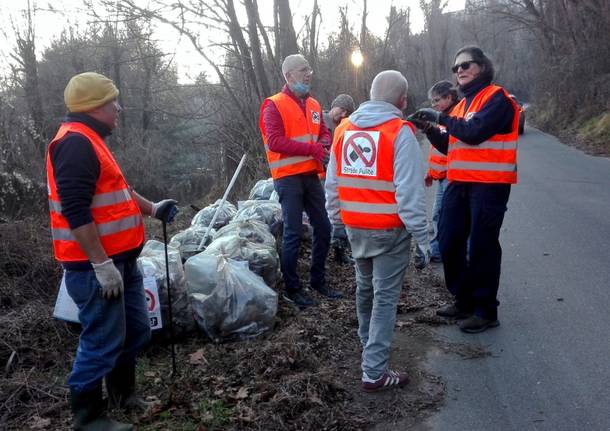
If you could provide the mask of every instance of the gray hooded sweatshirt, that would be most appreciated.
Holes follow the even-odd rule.
[[[427,218],[424,180],[426,168],[420,147],[411,129],[405,125],[398,134],[394,144],[394,185],[396,190],[395,195],[398,208],[398,214],[406,229],[420,246],[428,248],[429,244],[427,229]],[[360,105],[356,111],[350,115],[349,122],[360,128],[373,128],[386,122],[398,118],[403,119],[402,112],[395,106],[386,102],[378,101],[369,101]],[[326,198],[326,207],[331,223],[336,226],[342,226],[337,185],[337,162],[333,153],[331,152],[325,184]]]

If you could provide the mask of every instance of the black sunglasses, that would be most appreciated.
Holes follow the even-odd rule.
[[[471,64],[474,63],[478,64],[478,62],[473,60],[469,61],[466,61],[459,64],[453,66],[451,69],[453,73],[457,73],[460,67],[463,69],[461,70],[467,70],[469,69]]]

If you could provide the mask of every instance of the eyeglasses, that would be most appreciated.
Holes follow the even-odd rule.
[[[478,62],[473,60],[469,60],[471,61],[466,61],[459,64],[453,66],[451,69],[453,73],[457,73],[460,68],[463,70],[467,70],[469,69],[471,64],[474,63],[478,64]]]
[[[313,74],[313,70],[311,67],[307,66],[297,70],[297,72],[302,73],[306,75],[311,75]]]

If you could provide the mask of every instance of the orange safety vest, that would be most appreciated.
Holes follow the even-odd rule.
[[[268,103],[274,103],[282,118],[286,137],[290,139],[311,144],[316,143],[319,135],[322,113],[320,104],[311,96],[306,99],[305,115],[297,102],[285,93],[281,92],[266,99],[261,106],[260,112],[259,125],[263,139],[267,158],[272,178],[277,179],[287,176],[311,172],[316,173],[324,172],[322,164],[310,156],[295,156],[274,152],[269,149],[263,118],[263,113]]]
[[[440,180],[446,178],[447,174],[447,156],[439,151],[432,145],[430,145],[430,148],[428,160],[428,165],[429,167],[427,176],[435,180]],[[442,130],[446,130],[444,126],[438,126]]]
[[[394,142],[403,126],[408,125],[414,134],[415,128],[411,123],[400,119],[394,119],[373,128],[363,129],[355,126],[347,120],[342,123],[336,128],[332,149],[337,165],[337,179],[341,220],[346,226],[365,229],[384,229],[405,227],[398,214],[398,207],[395,195],[394,176]]]
[[[129,187],[117,163],[101,137],[90,128],[79,122],[70,122],[62,124],[48,147],[46,164],[47,170],[47,182],[53,246],[56,259],[61,262],[88,261],[88,257],[74,237],[69,226],[67,219],[62,215],[60,198],[57,191],[50,155],[55,145],[65,145],[59,141],[68,133],[79,133],[88,139],[92,145],[100,164],[100,171],[91,205],[91,211],[93,219],[100,237],[101,243],[107,255],[111,256],[140,247],[144,242],[144,228],[142,215],[138,205],[131,195]]]
[[[325,170],[322,172],[318,173],[318,175],[319,179],[323,182],[325,182],[326,178],[326,170]],[[346,121],[348,121],[346,116],[340,120],[339,125],[343,122]],[[332,134],[331,132],[331,136],[333,137],[333,142],[334,140],[334,135],[335,137],[334,130]],[[335,131],[336,129],[338,127],[335,127]],[[326,125],[327,127],[329,126],[327,125]]]
[[[518,125],[519,119],[518,108],[502,87],[490,85],[479,92],[472,101],[469,107],[465,112],[465,99],[461,100],[451,112],[452,117],[469,119],[475,113],[480,111],[490,98],[499,91],[503,92],[514,108],[514,114],[510,133],[505,134],[497,134],[478,145],[470,145],[458,140],[455,136],[449,135],[447,179],[451,181],[475,182],[484,183],[504,183],[513,184],[517,182],[517,155]]]

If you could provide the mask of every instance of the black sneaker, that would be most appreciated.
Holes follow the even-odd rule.
[[[468,333],[479,333],[491,328],[501,325],[497,319],[486,319],[477,315],[473,315],[459,323],[459,327],[461,331]]]
[[[447,318],[464,319],[468,318],[473,314],[461,309],[454,304],[449,305],[445,306],[436,311],[436,315]]]
[[[283,294],[283,298],[287,301],[294,304],[300,308],[300,309],[304,309],[313,306],[317,305],[315,300],[308,295],[302,288],[297,290],[293,290],[287,291]]]
[[[330,288],[327,283],[324,283],[320,285],[311,285],[311,288],[319,293],[324,296],[330,299],[340,299],[344,296],[339,292]]]

